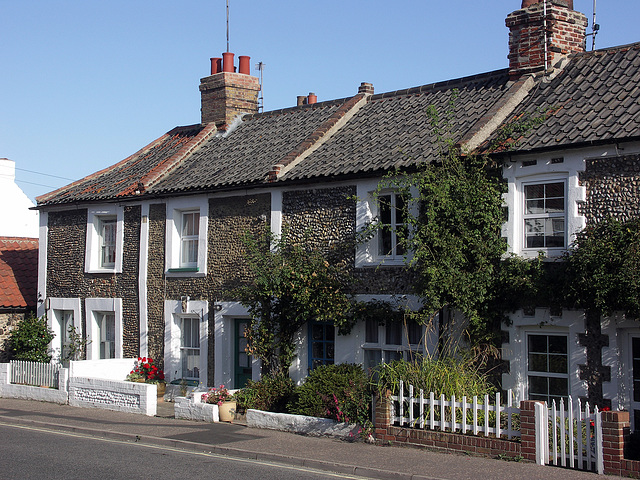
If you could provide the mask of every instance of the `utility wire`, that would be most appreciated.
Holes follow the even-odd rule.
[[[39,172],[25,169],[21,168],[15,167],[15,170],[17,170],[25,172],[46,176],[60,179],[72,181],[75,179],[55,175]]]

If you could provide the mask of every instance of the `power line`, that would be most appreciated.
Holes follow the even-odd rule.
[[[45,176],[61,179],[66,180],[73,181],[74,179],[45,173],[29,170],[17,167],[15,167],[15,170],[17,170],[25,172],[32,173]]]

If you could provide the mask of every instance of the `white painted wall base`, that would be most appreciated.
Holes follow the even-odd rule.
[[[352,438],[358,435],[359,426],[354,424],[340,423],[329,419],[299,415],[269,412],[251,409],[247,410],[246,420],[249,427],[271,429],[304,434],[312,436],[330,436],[344,438]]]
[[[100,408],[130,413],[144,414],[148,416],[155,416],[157,412],[157,386],[153,384],[108,380],[92,378],[72,377],[69,383],[69,406]]]
[[[210,422],[219,422],[219,412],[218,405],[199,402],[193,397],[176,397],[175,400],[174,412],[176,419],[181,419]],[[195,396],[200,399],[200,394]]]

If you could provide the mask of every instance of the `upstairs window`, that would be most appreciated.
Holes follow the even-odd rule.
[[[110,273],[122,271],[122,260],[124,240],[124,234],[123,209],[114,205],[108,205],[89,209],[87,218],[86,251],[85,272],[90,273]]]
[[[116,256],[116,243],[117,221],[116,217],[99,217],[99,227],[100,233],[99,237],[100,251],[100,268],[112,268],[115,266]]]
[[[548,183],[524,184],[524,232],[525,248],[532,249],[565,248],[566,242],[565,211],[565,182],[552,182]]]
[[[166,241],[165,271],[168,276],[206,276],[207,251],[208,198],[204,197],[189,197],[187,198],[173,199],[167,202]]]
[[[196,267],[198,258],[199,231],[200,215],[199,211],[194,211],[190,212],[182,212],[181,231],[181,258],[180,265],[182,268],[189,267]]]
[[[403,196],[394,192],[382,194],[378,196],[378,217],[379,223],[377,252],[379,257],[385,257],[395,259],[401,258],[405,255],[406,251],[405,243],[407,230],[407,206],[406,201]]]

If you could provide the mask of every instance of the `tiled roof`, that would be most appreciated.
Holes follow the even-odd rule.
[[[504,120],[520,117],[524,113],[546,112],[550,117],[515,145],[519,151],[582,145],[613,140],[640,138],[640,43],[626,46],[572,55],[567,64],[551,79],[526,76],[515,82],[509,80],[507,69],[470,77],[367,97],[360,94],[350,98],[245,116],[227,132],[217,132],[213,126],[178,127],[122,162],[37,199],[40,206],[73,202],[110,201],[126,198],[239,188],[265,186],[274,181],[295,181],[356,175],[372,175],[397,167],[404,167],[430,160],[436,156],[437,138],[428,112],[433,106],[441,117],[440,126],[449,129],[453,140],[474,149]]]
[[[577,147],[594,143],[609,142],[624,139],[640,139],[640,43],[628,45],[572,55],[569,63],[554,79],[547,83],[543,82],[523,103],[513,117],[520,117],[525,111],[530,115],[551,114],[542,124],[531,130],[516,143],[518,151],[556,148],[567,146]]]
[[[59,203],[113,199],[121,196],[134,194],[136,189],[146,190],[143,179],[150,176],[160,176],[173,167],[201,141],[202,137],[213,132],[197,124],[196,126],[180,127],[174,129],[131,156],[112,166],[88,176],[60,189],[36,198],[38,205],[45,205],[53,203]]]
[[[0,237],[0,308],[14,308],[35,307],[37,299],[37,274],[38,252],[38,240],[31,238],[9,237]]]
[[[170,175],[151,189],[151,193],[163,193],[257,184],[264,183],[271,168],[307,139],[309,135],[330,118],[348,99],[325,102],[298,108],[294,108],[245,116],[240,124],[227,133],[213,137],[197,151],[188,158]]]
[[[428,112],[434,106],[440,118],[439,127],[444,130],[449,128],[452,139],[457,142],[465,136],[509,89],[508,71],[502,70],[482,75],[400,91],[376,95],[333,137],[284,178],[292,179],[374,172],[428,161],[436,157],[438,145],[436,132],[431,124],[432,118]],[[452,115],[446,114],[453,105]]]

